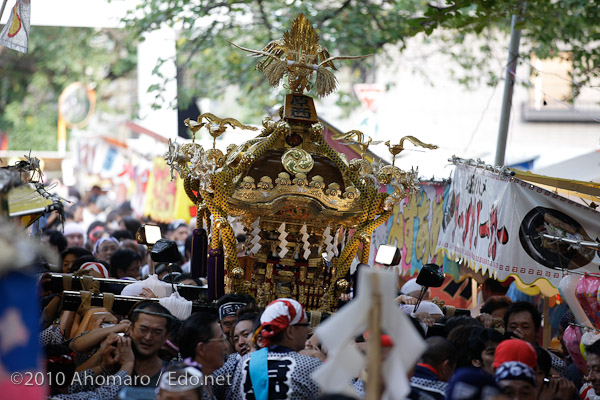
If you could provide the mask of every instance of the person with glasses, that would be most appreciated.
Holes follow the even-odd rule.
[[[318,387],[311,377],[312,373],[321,365],[321,361],[316,358],[307,356],[299,353],[304,347],[308,335],[309,323],[307,316],[301,304],[292,299],[282,298],[274,301],[268,305],[260,319],[261,325],[262,349],[249,353],[242,357],[237,364],[233,377],[232,384],[225,398],[234,400],[243,399],[254,399],[258,400],[299,398],[306,399],[316,399],[320,393]]]
[[[170,312],[158,303],[151,301],[142,301],[130,312],[129,319],[131,323],[126,336],[121,336],[117,330],[106,338],[98,351],[102,351],[99,363],[93,367],[81,372],[79,376],[75,376],[71,382],[68,395],[56,396],[52,399],[77,400],[92,399],[107,400],[116,398],[118,392],[132,386],[156,388],[160,378],[165,363],[159,358],[158,353],[165,341],[173,318]]]
[[[255,308],[249,306],[238,310],[238,316],[233,325],[232,332],[232,337],[235,348],[235,352],[230,354],[222,367],[213,373],[213,378],[219,378],[224,384],[213,386],[217,399],[225,399],[228,388],[228,382],[231,382],[232,377],[238,362],[242,356],[256,350],[256,345],[253,341],[253,334],[255,331],[255,323],[258,323],[259,314]]]
[[[228,341],[220,326],[216,315],[204,312],[199,312],[191,315],[188,319],[183,322],[179,336],[180,352],[186,364],[198,368],[207,377],[222,366],[227,358],[228,350]],[[204,388],[204,399],[215,399],[214,392],[211,383],[214,381],[219,382],[219,380],[206,380]]]
[[[132,379],[137,377],[140,379],[133,379],[133,386],[149,386],[156,387],[165,363],[159,356],[159,352],[166,341],[174,318],[170,312],[163,306],[153,301],[143,301],[133,309],[130,315],[131,326],[129,330],[128,335],[131,339],[132,346],[135,357],[134,369]]]

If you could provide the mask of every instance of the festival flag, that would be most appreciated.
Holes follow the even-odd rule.
[[[27,53],[28,47],[28,42],[30,26],[30,0],[17,0],[14,6],[11,10],[9,18],[6,24],[0,33],[0,44],[17,51]]]

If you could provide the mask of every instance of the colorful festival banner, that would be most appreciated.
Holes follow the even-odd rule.
[[[515,178],[463,165],[457,165],[454,174],[449,192],[444,201],[444,214],[438,241],[438,248],[445,250],[451,259],[461,259],[476,271],[480,270],[503,282],[510,276],[516,276],[518,285],[536,285],[544,295],[551,296],[558,293],[557,289],[564,270],[583,272],[599,272],[600,256],[596,250],[544,238],[544,234],[582,241],[600,241],[600,213],[551,192]]]
[[[149,175],[148,182],[146,189],[146,199],[144,209],[144,215],[149,217],[156,221],[167,223],[177,219],[182,219],[189,221],[195,214],[195,206],[186,195],[181,178],[177,177],[176,180],[171,180],[170,168],[166,164],[164,159],[158,157],[153,160],[153,169]]]
[[[439,233],[443,217],[443,202],[449,188],[449,183],[443,182],[421,182],[421,190],[395,207],[393,215],[386,224],[376,229],[372,238],[369,264],[373,265],[379,244],[391,244],[400,248],[402,258],[398,267],[404,281],[416,276],[424,264],[433,263],[442,266],[447,278],[442,286],[431,290],[432,296],[458,308],[468,308],[468,301],[471,295],[470,281],[463,279],[468,275],[461,275],[458,264],[445,258],[442,250],[436,248]]]
[[[421,182],[421,190],[395,207],[394,212],[387,224],[380,227],[373,233],[369,263],[373,265],[377,247],[381,244],[388,244],[395,245],[400,248],[402,257],[400,267],[402,275],[410,275],[421,270],[422,265],[429,263],[435,263],[442,265],[443,251],[435,249],[443,217],[443,209],[444,193],[449,184],[430,182]]]

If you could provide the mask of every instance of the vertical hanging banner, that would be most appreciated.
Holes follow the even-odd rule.
[[[444,200],[451,185],[447,182],[432,182],[422,181],[419,191],[395,206],[394,211],[387,224],[379,227],[375,230],[372,236],[369,264],[373,266],[379,244],[389,244],[397,246],[401,252],[401,259],[398,267],[400,275],[404,276],[405,280],[415,276],[425,264],[432,263],[442,266],[447,279],[440,288],[432,289],[432,296],[437,297],[448,305],[452,305],[458,308],[468,308],[468,299],[471,294],[469,282],[465,282],[465,275],[460,273],[459,265],[444,258],[444,250],[437,248],[438,238],[444,214],[443,209]]]
[[[449,192],[444,201],[444,213],[437,247],[446,251],[450,259],[460,258],[476,271],[480,270],[503,282],[510,276],[516,277],[519,284],[538,286],[543,295],[551,296],[557,293],[558,284],[563,275],[563,270],[572,270],[580,272],[599,272],[600,256],[596,250],[582,246],[545,238],[544,234],[579,241],[596,242],[600,236],[600,213],[594,210],[521,180],[470,166],[457,165],[454,174]]]
[[[389,244],[397,246],[401,251],[400,273],[404,275],[419,272],[423,264],[432,263],[442,264],[443,252],[435,248],[443,218],[443,210],[444,194],[448,187],[448,183],[436,182],[422,182],[420,190],[407,199],[395,206],[393,214],[388,223],[377,228],[372,237],[370,257],[369,264],[373,265],[378,246],[382,244]]]
[[[17,0],[14,6],[10,11],[9,19],[0,33],[0,45],[2,45],[12,49],[26,54],[28,50],[28,42],[30,27],[30,0]]]
[[[171,180],[170,169],[163,158],[158,157],[153,160],[153,168],[148,178],[148,183],[146,189],[146,199],[143,214],[151,218],[156,221],[167,223],[177,219],[190,220],[195,207],[186,195],[182,179],[178,177],[174,180]]]

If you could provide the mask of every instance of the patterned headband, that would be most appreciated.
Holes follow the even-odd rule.
[[[230,302],[224,304],[220,306],[218,312],[219,314],[219,318],[220,322],[223,318],[230,316],[236,316],[238,310],[247,305],[247,304],[239,302]]]
[[[496,371],[494,377],[497,383],[503,380],[521,380],[529,383],[536,387],[537,378],[533,369],[527,365],[521,362],[517,361],[509,361],[500,365]]]

